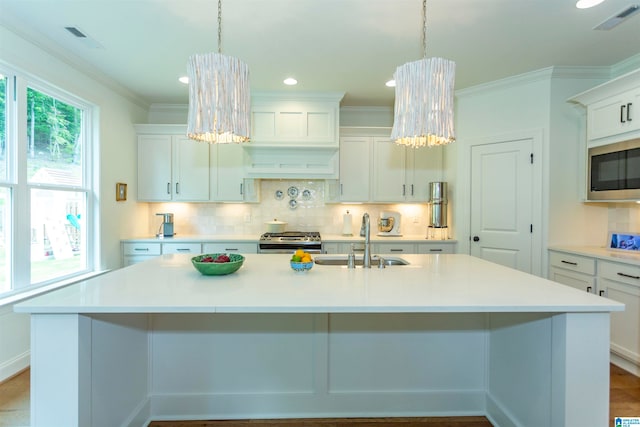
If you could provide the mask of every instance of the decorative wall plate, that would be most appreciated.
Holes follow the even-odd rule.
[[[295,199],[291,199],[289,202],[289,205],[290,209],[295,209],[297,208],[297,204],[298,204],[296,200]]]
[[[308,189],[304,189],[302,193],[302,197],[306,200],[309,200],[311,197],[311,191]]]
[[[279,190],[277,190],[274,195],[275,199],[280,200],[282,200],[284,196],[284,195],[283,191]]]
[[[293,186],[292,186],[288,188],[287,193],[289,196],[290,197],[293,199],[297,198],[299,191],[297,187]]]

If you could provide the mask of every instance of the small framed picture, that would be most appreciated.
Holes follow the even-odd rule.
[[[116,183],[116,201],[126,201],[127,195],[127,184],[125,183]]]

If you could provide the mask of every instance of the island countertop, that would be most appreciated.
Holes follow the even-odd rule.
[[[401,255],[410,265],[399,266],[348,269],[343,266],[315,265],[311,272],[296,273],[289,267],[289,254],[248,254],[242,267],[235,273],[224,276],[203,276],[194,269],[187,254],[165,255],[102,275],[17,304],[14,311],[33,313],[356,313],[407,313],[534,312],[600,312],[623,311],[624,305],[612,300],[577,290],[567,286],[463,254]]]

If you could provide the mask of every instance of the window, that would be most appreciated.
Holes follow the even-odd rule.
[[[81,100],[28,76],[0,71],[2,77],[0,101],[1,124],[0,139],[0,296],[43,285],[89,272],[93,267],[91,253],[93,248],[91,206],[95,198],[92,180],[90,126],[93,108]]]

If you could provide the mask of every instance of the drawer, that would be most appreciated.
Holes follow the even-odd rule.
[[[556,267],[591,275],[596,275],[596,264],[595,259],[578,255],[569,254],[561,252],[550,251],[550,265]]]
[[[640,287],[640,267],[631,265],[599,260],[598,261],[598,277],[604,278],[606,279]]]
[[[454,253],[454,244],[430,244],[419,243],[417,246],[419,254],[450,254]]]
[[[415,253],[416,249],[414,244],[410,243],[374,243],[372,253],[394,254],[401,253],[406,253],[411,254]]]
[[[162,243],[162,253],[165,254],[190,253],[191,254],[201,254],[202,245],[199,243]]]
[[[157,243],[123,243],[123,251],[124,255],[161,255],[161,244]]]
[[[239,242],[223,242],[219,243],[203,243],[203,253],[241,253],[239,254],[248,253],[258,253],[258,247],[257,243]]]

